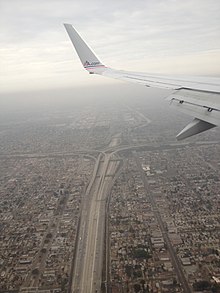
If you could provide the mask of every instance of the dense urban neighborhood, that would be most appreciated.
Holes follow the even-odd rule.
[[[154,104],[149,106],[146,100],[136,98],[135,102],[101,101],[57,111],[52,108],[46,112],[36,112],[26,116],[21,113],[2,121],[0,130],[0,292],[37,292],[41,293],[76,292],[106,292],[110,293],[129,292],[157,293],[162,292],[220,292],[220,133],[218,128],[181,142],[175,141],[175,135],[189,118]]]

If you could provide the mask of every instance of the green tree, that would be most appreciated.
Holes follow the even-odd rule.
[[[141,287],[140,284],[134,284],[134,289],[135,293],[137,293],[141,291]]]
[[[149,258],[149,255],[147,251],[142,249],[136,249],[134,252],[134,257],[137,258]]]
[[[210,282],[205,280],[200,280],[202,281],[195,282],[193,285],[193,289],[196,291],[202,291],[209,290],[211,288],[211,284]]]
[[[32,274],[36,276],[37,275],[39,275],[39,270],[40,269],[36,268],[32,270]]]

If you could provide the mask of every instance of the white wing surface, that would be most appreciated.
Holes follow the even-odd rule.
[[[169,89],[173,90],[172,94],[166,98],[170,101],[170,105],[181,111],[194,117],[194,120],[189,124],[177,135],[177,139],[180,140],[217,126],[220,126],[220,78],[209,78],[180,76],[162,75],[142,73],[118,70],[110,68],[104,65],[96,56],[76,31],[70,24],[64,24],[67,32],[85,69],[91,74],[97,74],[125,81],[141,84],[150,87]]]

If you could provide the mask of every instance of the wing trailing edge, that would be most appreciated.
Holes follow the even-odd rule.
[[[212,128],[216,126],[216,125],[210,123],[196,118],[190,123],[176,136],[177,140],[182,140],[189,137],[207,130]]]

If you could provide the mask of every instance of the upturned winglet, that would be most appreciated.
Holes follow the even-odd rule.
[[[71,24],[66,24],[65,22],[64,26],[79,57],[84,68],[91,73],[99,73],[99,74],[106,68],[100,61],[85,42],[76,31]]]

